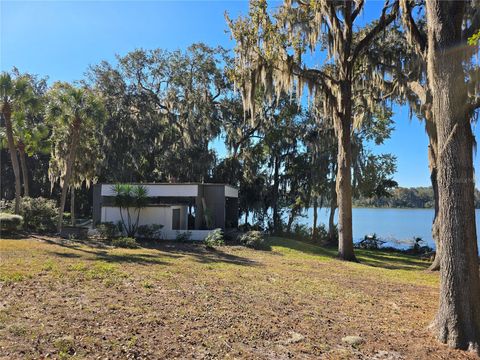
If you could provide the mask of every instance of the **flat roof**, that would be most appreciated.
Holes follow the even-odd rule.
[[[239,189],[235,186],[229,184],[223,183],[211,183],[189,182],[168,183],[142,182],[120,182],[118,183],[97,183],[94,185],[112,185],[121,184],[142,185],[201,185],[214,186],[212,185],[219,186],[228,186],[230,187],[238,190]]]

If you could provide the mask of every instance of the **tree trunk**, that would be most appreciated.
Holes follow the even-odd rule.
[[[287,234],[291,234],[291,230],[295,216],[295,211],[293,208],[290,213],[287,225],[286,232]]]
[[[469,350],[480,353],[480,287],[478,255],[476,236],[474,199],[473,148],[473,137],[466,109],[467,98],[462,65],[462,25],[465,3],[461,1],[431,0],[427,2],[428,60],[427,66],[430,86],[433,98],[433,113],[437,128],[438,142],[438,164],[439,226],[439,240],[442,249],[440,259],[440,296],[438,313],[432,325],[440,341],[454,348]]]
[[[328,240],[329,244],[334,245],[336,245],[335,226],[335,225],[334,219],[336,207],[337,209],[336,193],[335,189],[331,192],[330,207],[329,219],[328,228]]]
[[[335,128],[338,142],[337,165],[336,186],[337,202],[339,211],[338,224],[339,239],[338,248],[338,255],[340,259],[350,261],[357,261],[354,252],[353,243],[352,220],[352,196],[351,173],[351,155],[352,99],[351,82],[347,80],[343,80],[340,86],[340,97],[339,101],[340,113],[335,116]]]
[[[57,226],[57,231],[61,232],[63,224],[63,215],[68,191],[70,184],[71,177],[75,160],[77,147],[78,146],[80,125],[81,121],[80,119],[76,119],[72,125],[70,149],[66,165],[66,170],[63,182],[59,211]]]
[[[22,171],[24,194],[25,197],[29,197],[29,180],[28,169],[26,161],[25,147],[23,143],[19,141],[18,145],[19,155]]]
[[[432,238],[434,239],[436,250],[434,260],[429,268],[430,271],[438,271],[440,268],[440,250],[441,252],[440,243],[438,237],[438,207],[439,209],[438,200],[437,165],[437,161],[436,157],[437,151],[437,147],[436,134],[434,140],[431,136],[429,147],[429,153],[430,175],[434,197],[434,218],[432,224]]]
[[[279,232],[280,224],[280,219],[278,211],[278,204],[279,182],[279,174],[280,160],[278,156],[276,154],[274,161],[274,168],[273,197],[272,201],[273,203],[272,207],[273,215],[273,230],[276,235]]]
[[[4,118],[5,124],[8,147],[10,154],[15,180],[15,214],[18,214],[20,210],[21,194],[21,187],[20,170],[15,143],[13,135],[13,130],[11,120],[11,108],[9,102],[4,102],[2,109],[2,114]]]
[[[75,190],[74,186],[71,186],[71,192],[70,205],[71,221],[71,225],[74,226],[76,225],[75,210]]]
[[[313,200],[313,219],[312,236],[312,240],[315,241],[317,240],[317,230],[318,212],[318,200],[316,196],[315,196]]]

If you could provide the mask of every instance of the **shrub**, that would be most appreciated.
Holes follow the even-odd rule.
[[[17,230],[21,227],[23,220],[22,216],[6,213],[0,213],[0,231],[3,232],[9,233],[13,232]]]
[[[131,249],[140,247],[139,246],[139,245],[135,239],[130,237],[122,237],[118,238],[114,238],[111,242],[112,246],[123,248],[129,248]]]
[[[245,246],[250,248],[257,249],[261,249],[266,247],[265,240],[263,234],[259,231],[248,231],[240,237],[240,243]]]
[[[378,238],[376,234],[371,235],[366,235],[363,240],[362,240],[356,244],[356,247],[363,249],[372,250],[376,250],[382,247],[385,242],[379,238]]]
[[[212,248],[216,246],[220,246],[225,245],[224,235],[222,229],[218,228],[209,233],[204,240],[204,244],[205,244],[207,248]]]
[[[20,215],[24,218],[23,228],[28,231],[43,233],[56,232],[56,225],[58,217],[58,209],[54,200],[41,197],[36,198],[24,197],[21,202],[20,211],[19,215]]]
[[[111,222],[103,222],[96,226],[99,236],[103,239],[111,239],[117,236],[118,232],[118,226]]]
[[[223,236],[225,241],[225,242],[238,243],[240,239],[241,235],[243,235],[243,232],[239,230],[235,229],[230,229],[226,231],[225,231]]]
[[[190,241],[192,233],[188,231],[184,232],[177,231],[176,236],[176,241],[181,242],[186,242]]]
[[[138,237],[146,239],[157,239],[161,238],[161,229],[165,226],[156,224],[151,224],[153,225],[144,225],[138,226],[137,231],[137,233]]]
[[[429,253],[433,251],[433,249],[427,245],[422,245],[427,243],[420,237],[414,237],[413,240],[413,245],[406,251],[407,253],[418,254],[425,254]]]

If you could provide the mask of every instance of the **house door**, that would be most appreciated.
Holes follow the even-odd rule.
[[[172,209],[172,230],[180,230],[180,209]]]

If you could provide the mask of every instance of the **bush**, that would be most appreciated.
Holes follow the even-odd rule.
[[[119,237],[121,238],[116,238],[112,239],[111,244],[111,245],[115,247],[126,248],[131,248],[129,249],[137,248],[140,246],[139,245],[135,239],[130,237]]]
[[[0,213],[0,231],[3,232],[9,233],[13,232],[17,230],[21,227],[23,220],[22,216],[6,213]]]
[[[111,239],[117,236],[118,232],[118,226],[111,222],[103,222],[96,226],[99,236],[103,239]]]
[[[413,240],[413,245],[406,251],[407,253],[416,254],[425,254],[429,253],[433,251],[433,249],[427,245],[422,245],[427,243],[420,237],[414,237]]]
[[[377,250],[382,247],[385,242],[379,238],[378,238],[376,234],[375,233],[372,235],[366,235],[363,240],[362,240],[356,244],[356,248],[357,247],[361,249],[373,250]]]
[[[58,209],[54,200],[41,197],[36,198],[24,197],[21,202],[20,211],[19,215],[23,216],[23,228],[28,231],[42,233],[48,233],[55,232],[58,218]]]
[[[165,226],[156,224],[151,224],[153,225],[142,225],[137,228],[137,233],[138,237],[146,239],[157,239],[161,238],[161,229]]]
[[[186,242],[190,241],[192,233],[188,231],[184,232],[177,231],[176,236],[176,241],[181,242]]]
[[[222,229],[219,228],[212,231],[208,234],[204,240],[204,244],[205,244],[207,248],[212,248],[216,246],[220,246],[225,245],[224,235]]]
[[[257,249],[262,249],[266,247],[265,240],[263,234],[259,231],[248,231],[240,237],[240,243],[245,246],[250,248]]]
[[[226,242],[235,243],[239,243],[241,235],[243,235],[243,232],[239,230],[235,229],[230,229],[226,231],[225,230],[223,237],[225,241]]]

